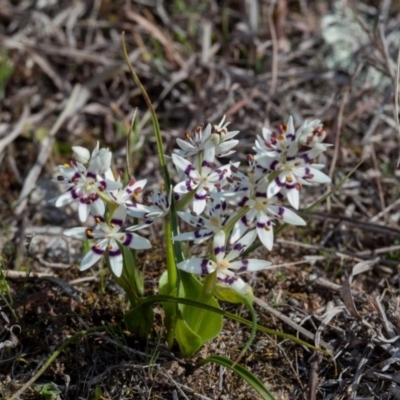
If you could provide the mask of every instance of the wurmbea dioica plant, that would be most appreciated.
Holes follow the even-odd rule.
[[[132,306],[125,319],[128,326],[147,337],[152,327],[152,312],[149,301],[143,296],[143,277],[138,268],[135,250],[151,249],[150,241],[137,232],[157,222],[165,224],[166,268],[160,278],[159,290],[165,311],[166,338],[170,346],[177,340],[183,355],[193,355],[204,342],[216,336],[222,328],[222,317],[206,308],[196,309],[196,304],[219,308],[217,298],[233,302],[251,303],[253,299],[252,289],[241,276],[245,273],[274,268],[269,261],[249,257],[244,254],[257,239],[268,251],[273,248],[275,227],[279,224],[306,225],[305,221],[296,213],[300,203],[300,196],[305,186],[331,182],[329,177],[322,172],[323,165],[315,161],[330,145],[324,144],[325,132],[319,119],[304,123],[295,130],[292,117],[277,129],[263,128],[255,143],[254,154],[247,157],[248,167],[241,167],[239,162],[220,163],[234,154],[239,141],[236,130],[230,131],[224,117],[218,125],[201,125],[177,141],[178,147],[171,156],[171,163],[177,170],[180,181],[172,187],[168,181],[160,185],[160,189],[142,197],[147,181],[131,179],[125,183],[119,174],[112,170],[112,155],[109,149],[100,149],[99,143],[92,152],[79,146],[73,147],[73,160],[66,166],[59,166],[59,174],[55,181],[66,185],[66,190],[55,202],[57,208],[73,202],[78,203],[79,219],[84,224],[91,215],[95,224],[66,230],[63,234],[77,239],[90,241],[90,247],[80,264],[80,270],[88,269],[101,259],[105,260],[117,282],[124,288]],[[181,241],[190,241],[204,246],[204,256],[192,257],[190,253],[183,255]],[[184,232],[178,232],[177,215],[185,224]],[[180,305],[168,300],[175,298]]]

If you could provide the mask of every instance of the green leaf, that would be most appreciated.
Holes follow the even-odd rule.
[[[223,319],[222,315],[215,314],[204,309],[199,310],[198,307],[195,307],[183,304],[180,307],[183,317],[189,326],[202,338],[204,343],[216,337],[221,332],[223,323]],[[199,299],[203,291],[203,285],[191,274],[181,270],[181,286],[180,297],[196,301]],[[213,296],[212,296],[206,304],[217,309],[221,309],[217,301]]]
[[[222,329],[223,320],[223,316],[202,308],[199,311],[198,303],[184,304],[180,304],[178,312],[175,304],[170,302],[163,302],[166,319],[166,325],[170,330],[176,320],[175,334],[175,338],[179,345],[181,353],[186,357],[193,356],[200,348],[203,344],[217,336]],[[179,294],[180,298],[197,301],[201,295],[203,286],[194,276],[181,270],[180,272],[181,284]],[[159,290],[160,295],[169,295],[175,297],[177,294],[176,289],[171,293],[167,293],[169,288],[168,279],[168,272],[166,271],[161,275]],[[220,308],[218,302],[212,297],[207,304],[212,307],[218,309]]]
[[[45,383],[47,384],[35,386],[35,391],[40,395],[46,400],[52,400],[58,397],[59,394],[61,394],[61,391],[51,383]]]
[[[142,304],[152,304],[166,302],[170,302],[174,303],[185,304],[198,308],[202,308],[209,311],[229,318],[252,328],[253,322],[234,314],[206,304],[200,303],[198,301],[187,299],[163,295],[153,295],[142,299]],[[274,330],[257,324],[257,330],[266,333],[270,335],[276,336],[290,340],[293,342],[325,355],[329,356],[333,355],[329,351],[316,347],[290,334]]]
[[[153,327],[154,314],[151,306],[147,305],[139,304],[138,306],[124,314],[124,321],[127,327],[136,333],[139,337],[143,339],[147,339]]]
[[[207,363],[212,362],[223,366],[231,370],[246,381],[251,387],[259,393],[264,400],[275,400],[274,396],[270,393],[263,383],[253,374],[248,370],[242,366],[224,357],[215,355],[216,356],[211,356],[205,359],[200,361],[197,365],[199,367]]]
[[[177,316],[177,320],[175,330],[175,336],[180,348],[181,355],[184,357],[189,357],[193,356],[204,343],[204,341],[201,336],[200,336],[193,331],[182,317],[182,313],[178,310]]]

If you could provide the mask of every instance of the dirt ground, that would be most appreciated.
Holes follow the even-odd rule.
[[[295,336],[332,354],[324,355],[279,336],[260,333],[240,363],[260,379],[278,400],[400,399],[400,229],[399,134],[396,105],[400,22],[400,3],[395,0],[314,0],[247,1],[79,0],[0,0],[0,258],[0,397],[7,399],[255,399],[259,396],[237,375],[213,363],[196,369],[196,362],[210,355],[223,355],[235,360],[249,336],[250,329],[226,319],[221,335],[203,347],[193,359],[182,359],[177,348],[166,349],[161,329],[162,309],[155,308],[157,324],[152,338],[144,343],[123,325],[123,314],[128,308],[122,291],[105,271],[97,267],[81,273],[78,269],[82,248],[62,236],[63,229],[80,224],[74,208],[57,209],[48,201],[59,194],[59,188],[50,182],[58,164],[68,162],[73,144],[93,148],[97,140],[115,153],[117,169],[125,166],[126,139],[133,113],[137,110],[132,162],[136,179],[147,177],[150,189],[162,181],[152,128],[146,105],[123,60],[121,34],[124,30],[130,60],[156,107],[167,154],[175,147],[175,140],[202,122],[218,123],[224,115],[240,133],[241,142],[235,158],[244,162],[263,126],[283,124],[291,114],[298,124],[307,119],[320,118],[328,132],[326,141],[333,144],[322,161],[333,185],[308,190],[302,200],[303,210],[327,191],[333,191],[329,199],[305,216],[307,227],[285,229],[279,234],[272,252],[259,252],[260,256],[284,267],[247,276],[254,289],[260,325]],[[164,269],[164,249],[159,226],[147,231],[155,251],[139,255],[146,272],[146,291],[156,293],[158,279]],[[245,308],[227,304],[223,308],[250,319]],[[67,341],[81,331],[79,339]],[[65,342],[62,352],[54,353]]]

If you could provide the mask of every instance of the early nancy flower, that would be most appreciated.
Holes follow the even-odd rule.
[[[228,176],[230,175],[231,171],[229,166],[217,168],[214,172],[212,169],[215,153],[215,148],[211,145],[207,145],[204,151],[203,158],[199,171],[195,166],[184,158],[176,154],[172,155],[173,162],[178,169],[184,172],[188,179],[177,184],[174,189],[178,194],[187,193],[195,190],[193,205],[193,211],[198,215],[202,213],[206,206],[206,200],[209,195],[209,193],[224,185]]]
[[[80,202],[78,210],[80,221],[85,222],[90,214],[97,215],[104,215],[105,209],[104,201],[100,197],[100,192],[113,191],[119,189],[121,185],[119,182],[112,181],[102,178],[99,174],[98,170],[92,165],[91,169],[87,169],[81,164],[76,162],[72,162],[67,166],[59,166],[59,170],[60,174],[52,181],[59,183],[68,185],[67,191],[62,194],[57,198],[55,203],[56,207],[64,206],[74,201]]]
[[[246,284],[237,274],[249,271],[257,271],[267,269],[272,264],[268,261],[253,259],[244,259],[237,261],[232,261],[241,255],[254,241],[257,235],[256,231],[254,230],[249,232],[233,245],[233,248],[227,255],[225,246],[226,238],[224,231],[220,231],[214,236],[213,245],[213,252],[215,261],[204,258],[194,258],[186,260],[178,264],[178,268],[190,273],[202,275],[207,275],[217,270],[217,279],[221,282],[231,287],[239,293],[244,294],[247,292]]]
[[[121,277],[123,266],[123,257],[118,244],[134,249],[147,249],[151,248],[151,243],[146,239],[134,233],[128,232],[119,232],[126,218],[126,207],[120,206],[114,213],[112,218],[109,224],[105,223],[102,217],[96,217],[98,224],[94,230],[83,227],[72,228],[64,231],[64,235],[81,240],[94,239],[95,243],[91,247],[89,251],[82,260],[80,267],[81,272],[93,266],[107,251],[109,257],[110,265],[113,272],[117,277]]]

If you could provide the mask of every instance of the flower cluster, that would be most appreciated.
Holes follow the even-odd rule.
[[[314,161],[329,146],[323,143],[326,134],[319,119],[305,123],[295,131],[292,116],[286,125],[279,126],[277,130],[263,129],[262,136],[258,136],[254,148],[255,154],[248,156],[249,167],[246,173],[240,172],[239,163],[231,163],[221,166],[215,167],[216,158],[229,156],[234,153],[234,148],[240,141],[232,139],[239,131],[229,131],[224,118],[219,125],[198,126],[192,135],[185,133],[185,140],[177,139],[179,149],[175,149],[172,159],[176,167],[184,178],[174,187],[174,191],[180,194],[193,193],[190,212],[179,212],[179,216],[186,222],[194,227],[195,231],[183,233],[175,237],[175,240],[192,240],[196,243],[202,243],[209,239],[213,238],[211,259],[195,258],[186,260],[178,264],[178,268],[196,274],[205,275],[217,270],[217,279],[222,283],[229,285],[240,293],[247,293],[247,288],[244,282],[238,277],[238,273],[269,268],[270,262],[250,259],[232,262],[231,260],[238,257],[253,244],[257,237],[267,249],[272,250],[274,240],[273,228],[277,221],[295,225],[305,225],[305,221],[293,211],[284,205],[286,198],[291,208],[298,209],[301,189],[305,185],[330,182],[329,177],[320,171],[324,166]],[[231,251],[226,255],[226,245],[231,246]]]
[[[274,239],[274,226],[278,221],[294,225],[305,225],[305,221],[293,211],[299,208],[301,191],[304,186],[330,182],[329,177],[322,172],[323,165],[315,161],[329,146],[323,142],[326,135],[319,120],[304,123],[296,131],[291,116],[286,124],[275,130],[264,128],[256,140],[253,155],[249,155],[246,171],[240,170],[240,162],[231,162],[221,166],[221,162],[215,160],[233,155],[240,140],[234,139],[240,131],[230,131],[224,117],[218,125],[199,125],[192,134],[186,133],[183,139],[176,140],[179,148],[174,150],[171,158],[182,180],[172,188],[163,187],[140,200],[147,180],[131,180],[124,186],[121,177],[111,171],[112,153],[107,149],[100,149],[98,144],[92,152],[79,146],[73,147],[74,159],[67,165],[59,166],[59,174],[53,181],[66,185],[66,191],[56,199],[55,205],[59,207],[77,201],[80,221],[85,223],[91,214],[96,224],[93,228],[81,227],[66,230],[65,235],[84,240],[93,240],[90,250],[82,260],[80,270],[88,269],[107,252],[112,270],[117,277],[121,276],[123,269],[121,246],[137,249],[149,249],[151,245],[149,241],[135,232],[152,224],[170,213],[171,202],[175,199],[178,216],[195,230],[175,235],[174,241],[194,241],[197,245],[210,240],[210,258],[190,258],[177,264],[178,268],[194,274],[205,275],[215,272],[220,283],[231,287],[239,293],[246,294],[248,290],[247,284],[239,277],[240,273],[270,268],[270,262],[240,257],[258,239],[267,249],[272,250]],[[132,223],[123,230],[123,225],[129,217]]]
[[[52,181],[67,185],[67,190],[56,199],[55,206],[60,207],[73,202],[77,202],[80,221],[85,222],[91,214],[96,224],[94,228],[79,227],[66,230],[63,234],[81,240],[93,240],[90,250],[83,259],[80,265],[80,270],[85,270],[94,265],[107,251],[112,271],[117,277],[121,276],[123,268],[123,258],[120,246],[124,246],[134,249],[148,249],[152,247],[150,241],[133,232],[141,229],[152,224],[157,218],[161,218],[168,214],[171,199],[163,188],[151,194],[149,198],[145,198],[143,204],[138,202],[138,198],[148,181],[131,179],[124,188],[119,175],[116,180],[111,168],[112,154],[108,149],[100,149],[98,144],[91,154],[87,149],[77,146],[73,147],[74,159],[67,165],[59,166],[59,175]],[[125,231],[121,231],[127,217],[142,218],[144,222],[128,227]]]

